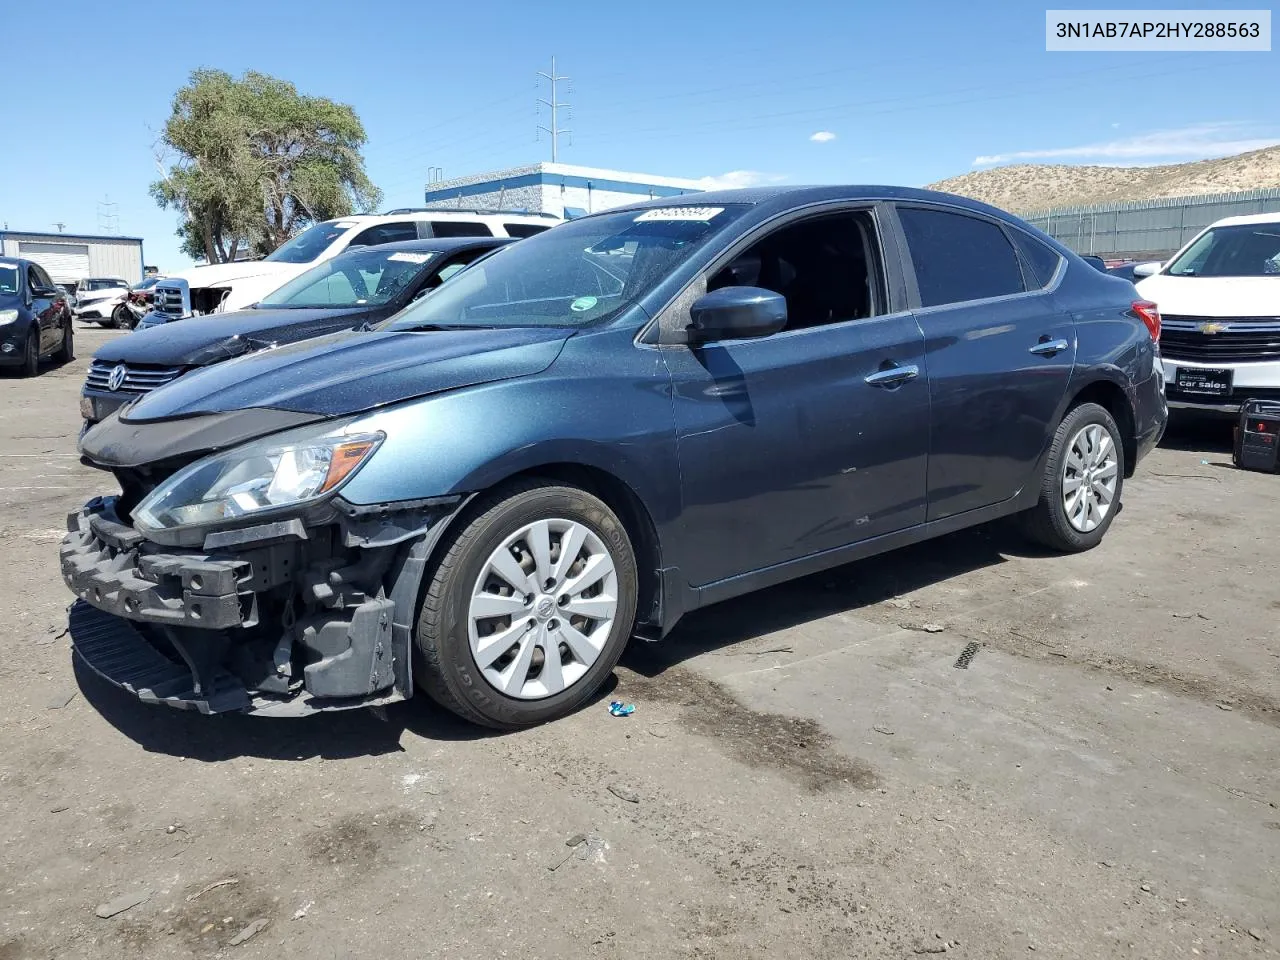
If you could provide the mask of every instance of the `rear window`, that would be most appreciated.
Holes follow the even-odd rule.
[[[1025,292],[1021,268],[1013,247],[1000,227],[992,222],[963,214],[926,208],[900,207],[899,214],[916,275],[921,303],[926,307],[977,300]]]
[[[516,238],[525,238],[545,231],[551,227],[549,225],[545,225],[521,223],[504,223],[503,226],[508,236]]]
[[[430,224],[433,236],[441,238],[458,237],[490,237],[494,235],[489,227],[484,223],[472,221],[432,221]]]

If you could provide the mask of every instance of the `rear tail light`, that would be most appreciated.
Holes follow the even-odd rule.
[[[1140,300],[1132,302],[1132,311],[1143,321],[1149,332],[1153,341],[1159,341],[1161,328],[1161,319],[1157,305],[1151,301]]]

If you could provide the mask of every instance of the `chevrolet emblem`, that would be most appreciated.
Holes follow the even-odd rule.
[[[1223,331],[1226,329],[1226,324],[1213,322],[1205,322],[1198,325],[1198,330],[1201,334],[1208,335],[1214,335]]]

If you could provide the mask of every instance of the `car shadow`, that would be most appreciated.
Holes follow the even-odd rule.
[[[974,570],[1006,563],[1011,556],[1044,557],[1055,555],[1028,543],[1010,521],[988,524],[845,565],[695,611],[684,618],[667,638],[657,643],[633,642],[624,656],[623,665],[644,676],[653,677],[693,657],[839,613],[855,611]]]
[[[1231,453],[1234,441],[1234,420],[1225,417],[1201,414],[1194,411],[1177,411],[1171,418],[1159,446],[1164,449],[1192,452]]]
[[[504,736],[507,732],[474,725],[439,706],[420,690],[409,700],[391,705],[380,711],[361,708],[317,714],[300,718],[258,717],[242,714],[207,715],[144,703],[104,680],[72,655],[73,670],[81,695],[111,726],[149,752],[207,762],[217,762],[241,757],[293,761],[349,759],[404,752],[402,740],[406,733],[417,738],[447,742],[464,742]],[[618,683],[613,673],[582,709],[586,710],[610,698]]]
[[[113,727],[147,751],[206,762],[216,762],[245,756],[265,759],[303,761],[318,758],[337,760],[402,752],[401,738],[407,733],[420,738],[447,741],[466,741],[486,738],[500,733],[468,723],[430,701],[424,694],[390,706],[379,712],[363,709],[330,712],[299,718],[256,717],[242,714],[205,715],[144,703],[105,681],[73,656],[72,660],[77,683],[87,702]]]

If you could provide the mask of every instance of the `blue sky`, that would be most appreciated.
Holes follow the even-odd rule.
[[[110,198],[120,233],[145,237],[147,263],[179,269],[174,214],[157,209],[146,189],[157,174],[153,143],[168,114],[172,95],[194,68],[257,69],[290,80],[302,91],[352,104],[368,129],[367,166],[390,206],[419,203],[428,166],[442,166],[446,177],[548,159],[549,144],[535,141],[534,74],[556,55],[559,72],[572,77],[572,144],[562,140],[561,162],[738,183],[877,182],[917,185],[991,164],[1016,161],[1144,164],[1201,159],[1280,142],[1276,53],[1047,53],[1044,49],[1044,5],[1000,0],[925,3],[683,2],[610,3],[356,4],[331,0],[224,0],[213,5],[64,0],[53,19],[40,4],[21,3],[5,12],[8,121],[0,157],[0,223],[18,229],[98,232],[99,201]],[[1242,6],[1199,1],[1198,8]]]

